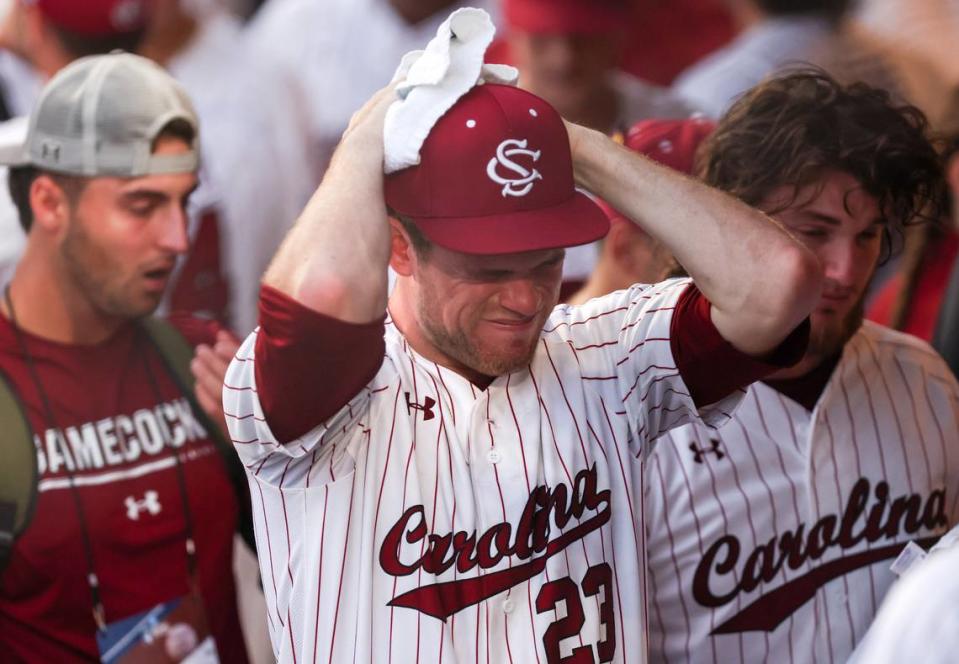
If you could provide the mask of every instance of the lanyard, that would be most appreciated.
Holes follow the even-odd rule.
[[[91,595],[94,619],[99,630],[106,630],[105,615],[95,563],[90,532],[74,473],[67,464],[66,468],[70,490],[76,510],[87,569],[87,580]],[[10,287],[8,284],[4,290],[5,302],[10,315],[10,320],[29,373],[40,399],[46,427],[57,432],[56,443],[60,448],[60,452],[65,458],[69,458],[62,433],[63,429],[59,427],[49,399],[39,378],[33,358],[27,346],[26,339],[19,326],[10,294]],[[174,459],[185,524],[185,544],[188,574],[192,585],[196,569],[196,553],[193,518],[188,499],[184,468],[178,452],[170,446]],[[150,386],[158,403],[162,403],[162,395],[147,352],[137,353],[142,357]],[[143,330],[137,326],[136,348],[149,348],[150,344],[142,344]],[[164,446],[170,444],[165,433]]]

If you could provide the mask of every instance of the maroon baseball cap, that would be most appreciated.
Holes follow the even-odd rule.
[[[385,177],[385,197],[387,205],[398,214],[410,218],[430,241],[448,249],[470,254],[501,254],[573,246],[592,242],[606,235],[609,225],[606,216],[588,196],[575,190],[568,135],[560,116],[545,100],[512,85],[480,84],[461,98],[435,125],[420,150],[421,163]]]
[[[668,120],[656,119],[640,121],[631,127],[623,139],[624,146],[674,170],[690,175],[694,173],[696,153],[701,143],[712,133],[716,125],[713,121],[699,116],[681,120]],[[604,201],[599,199],[598,203],[612,222],[627,219],[624,215]]]
[[[506,25],[511,28],[531,33],[574,34],[590,34],[611,32],[621,29],[630,14],[630,3],[626,0],[503,0],[503,11]]]
[[[133,32],[145,27],[148,16],[147,0],[32,0],[47,19],[56,26],[76,34],[97,37]]]

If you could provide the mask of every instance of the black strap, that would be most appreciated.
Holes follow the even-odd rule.
[[[6,566],[15,540],[25,529],[33,517],[38,491],[38,468],[37,453],[33,443],[34,435],[25,410],[18,394],[6,376],[0,373],[0,422],[3,426],[0,438],[0,513],[0,571]]]
[[[142,319],[140,324],[161,358],[168,373],[188,401],[195,416],[207,432],[219,451],[238,500],[239,510],[238,532],[252,551],[256,552],[249,487],[245,471],[233,446],[225,440],[219,426],[212,421],[196,400],[195,393],[195,380],[189,366],[194,354],[193,348],[171,324],[163,320],[151,317]]]

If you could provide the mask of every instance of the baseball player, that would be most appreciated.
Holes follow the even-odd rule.
[[[801,362],[750,387],[739,410],[716,431],[694,423],[668,432],[650,457],[646,487],[652,660],[659,662],[844,662],[863,636],[894,577],[888,566],[910,539],[926,546],[959,518],[959,387],[941,358],[925,342],[862,320],[862,299],[890,235],[935,206],[943,190],[937,154],[925,136],[925,120],[916,108],[894,106],[886,93],[862,84],[845,87],[819,72],[802,71],[760,84],[736,104],[705,143],[705,181],[765,210],[798,237],[821,259],[826,277],[821,299],[813,313],[810,347]]]
[[[629,467],[641,463],[647,444],[667,428],[692,419],[722,422],[750,380],[797,358],[804,346],[805,319],[819,285],[819,266],[809,252],[761,214],[725,195],[651,164],[596,132],[571,125],[570,137],[557,113],[540,98],[514,87],[485,83],[470,90],[434,125],[421,150],[419,164],[383,178],[383,116],[395,93],[386,89],[355,115],[322,184],[276,256],[264,282],[260,328],[242,344],[225,377],[224,406],[235,445],[248,469],[274,650],[282,662],[645,662],[643,556],[642,489]],[[581,307],[555,307],[565,246],[596,240],[608,230],[605,215],[573,187],[573,159],[582,183],[644,223],[699,278],[700,289],[683,280],[631,288]],[[387,303],[387,266],[399,276]]]

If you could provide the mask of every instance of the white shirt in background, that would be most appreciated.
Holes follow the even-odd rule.
[[[299,105],[288,109],[286,122],[301,128],[302,135],[308,136],[314,180],[318,183],[340,138],[352,115],[375,91],[388,84],[401,57],[408,51],[422,48],[435,34],[438,27],[454,9],[463,4],[482,8],[492,13],[494,3],[490,0],[456,3],[416,25],[409,25],[386,0],[269,0],[246,28],[250,51],[271,76],[286,76],[294,82]]]
[[[260,278],[285,235],[301,211],[316,184],[307,168],[307,145],[293,124],[285,122],[285,109],[296,105],[292,90],[281,77],[266,76],[256,58],[246,48],[240,21],[223,10],[202,16],[196,37],[166,65],[168,70],[185,87],[200,117],[203,186],[211,190],[203,196],[207,203],[218,201],[221,214],[221,247],[222,265],[230,291],[231,324],[242,337],[255,327]]]
[[[739,96],[771,74],[792,66],[811,64],[821,66],[839,79],[848,82],[859,80],[898,92],[896,77],[880,55],[852,34],[847,34],[821,17],[769,18],[747,29],[732,42],[689,68],[678,77],[672,89],[688,103],[712,117],[720,117]]]

